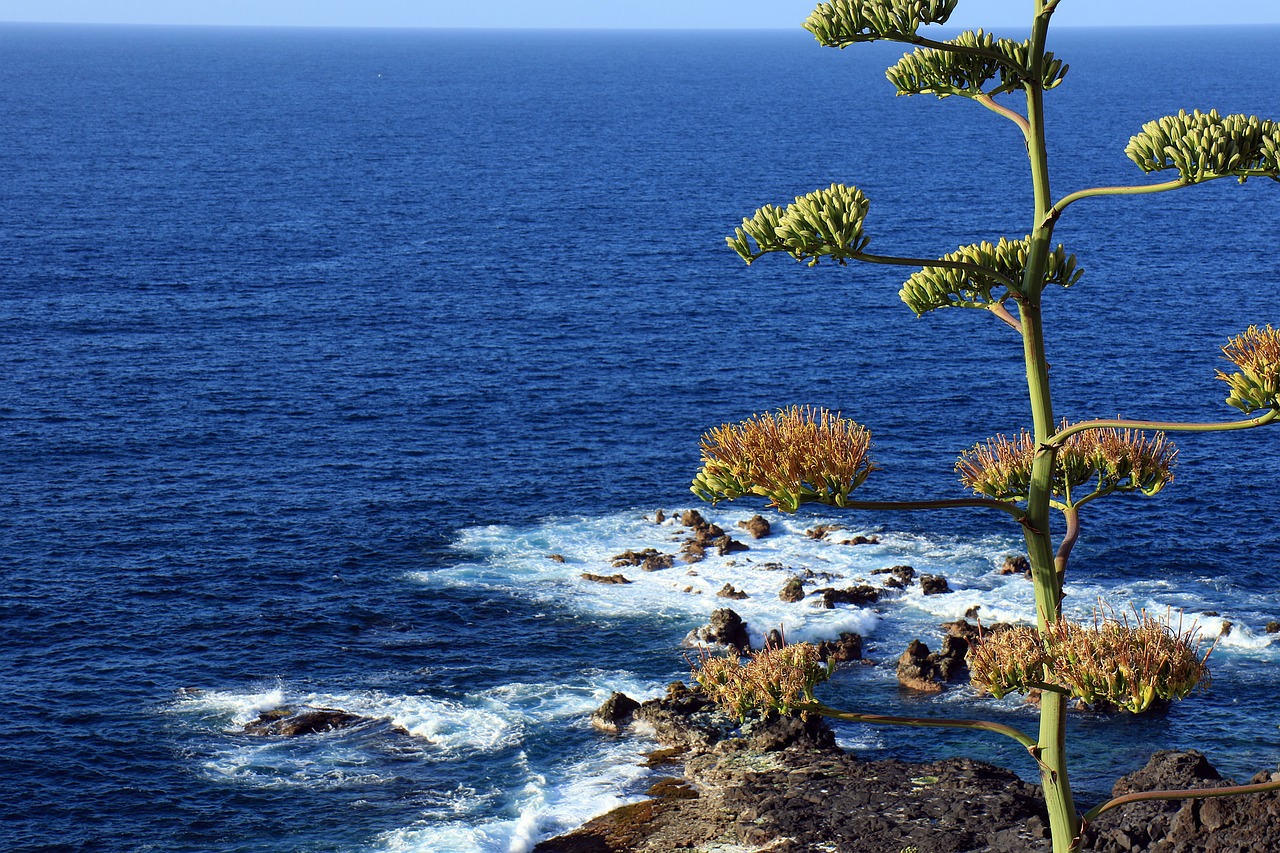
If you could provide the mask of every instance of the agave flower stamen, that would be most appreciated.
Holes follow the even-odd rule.
[[[1096,479],[1093,495],[1119,491],[1141,491],[1150,495],[1172,482],[1177,450],[1164,434],[1106,428],[1086,430],[1073,434],[1057,450],[1052,494],[1069,505],[1074,504],[1073,491]],[[1032,464],[1038,448],[1032,434],[1025,430],[1013,440],[1000,434],[963,452],[955,465],[962,484],[980,494],[1006,501],[1025,500],[1030,485]],[[1064,430],[1070,425],[1064,420],[1061,426]]]
[[[1227,382],[1231,390],[1226,402],[1247,414],[1260,410],[1280,407],[1280,329],[1273,329],[1269,323],[1265,328],[1250,326],[1246,331],[1231,339],[1222,349],[1224,356],[1236,366],[1239,372],[1228,374],[1217,370],[1217,378]]]
[[[801,503],[814,502],[844,507],[850,494],[863,482],[873,467],[869,459],[870,433],[860,425],[825,409],[795,406],[769,414],[755,416],[738,424],[724,424],[706,433],[701,440],[702,467],[691,488],[699,497],[712,502],[753,494],[769,498],[771,505],[788,512],[795,511]]]

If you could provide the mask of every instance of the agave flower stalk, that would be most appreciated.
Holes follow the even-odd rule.
[[[882,39],[915,48],[887,72],[899,94],[968,99],[1016,124],[1024,138],[1033,198],[1026,237],[984,241],[929,260],[868,252],[867,214],[870,202],[858,188],[837,184],[802,195],[784,207],[766,205],[744,220],[727,243],[749,264],[770,253],[783,253],[812,266],[820,261],[918,266],[899,294],[917,316],[942,308],[981,309],[1013,328],[1022,346],[1030,424],[1012,437],[997,436],[962,453],[956,469],[973,496],[965,499],[869,500],[853,496],[873,470],[866,428],[826,410],[794,407],[709,431],[702,439],[702,465],[692,491],[711,502],[755,495],[788,513],[811,501],[848,509],[947,509],[975,507],[1004,509],[1019,523],[1032,569],[1036,627],[991,638],[976,649],[982,683],[994,692],[1042,688],[1038,736],[1024,737],[1038,763],[1055,853],[1079,850],[1083,820],[1072,796],[1065,745],[1065,704],[1071,697],[1141,710],[1157,699],[1184,697],[1208,676],[1193,637],[1138,615],[1135,621],[1108,619],[1089,627],[1063,621],[1061,603],[1071,549],[1080,533],[1082,507],[1109,494],[1132,492],[1154,495],[1172,482],[1177,451],[1164,433],[1229,431],[1255,428],[1280,420],[1280,331],[1252,326],[1222,348],[1235,370],[1217,374],[1231,388],[1226,402],[1248,417],[1215,423],[1097,418],[1068,423],[1054,416],[1042,308],[1050,286],[1072,287],[1082,278],[1076,258],[1053,240],[1056,223],[1074,203],[1096,197],[1146,195],[1181,190],[1224,177],[1280,179],[1280,125],[1269,119],[1192,110],[1143,124],[1124,151],[1143,174],[1175,173],[1164,182],[1079,189],[1052,201],[1044,103],[1046,93],[1062,84],[1068,65],[1045,49],[1050,22],[1060,0],[1033,0],[1030,34],[1020,42],[976,30],[944,41],[922,35],[921,29],[946,22],[960,0],[832,0],[820,3],[804,24],[823,46],[842,48]],[[702,673],[737,708],[746,707],[753,690],[793,708],[812,710],[821,705],[750,679],[728,663],[710,663]],[[908,719],[840,712],[862,722],[922,725]],[[1052,510],[1063,513],[1067,529],[1056,544],[1049,525]],[[997,731],[970,721],[930,722]],[[1095,809],[1089,816],[1127,801],[1123,797]],[[1159,792],[1166,798],[1187,792]]]

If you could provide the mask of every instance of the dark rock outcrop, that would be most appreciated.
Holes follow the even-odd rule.
[[[259,736],[273,736],[291,738],[387,722],[337,709],[303,707],[305,708],[282,707],[263,712],[254,720],[244,726],[244,733]],[[398,733],[408,735],[407,730],[399,726],[391,726]]]
[[[737,526],[745,530],[755,539],[763,538],[771,535],[771,526],[768,520],[759,515],[755,515],[751,519],[737,522]]]
[[[803,583],[799,577],[793,576],[786,581],[779,594],[779,597],[782,601],[790,603],[795,603],[804,599],[806,595],[804,588]]]
[[[728,608],[712,611],[709,625],[699,631],[697,636],[704,642],[724,645],[743,653],[750,651],[749,637],[746,624],[736,612]]]
[[[932,575],[924,574],[920,576],[920,583],[923,595],[932,595],[947,594],[952,592],[945,577],[938,575]]]
[[[865,606],[876,603],[879,599],[880,591],[873,587],[866,585],[855,585],[844,589],[826,588],[815,591],[815,595],[820,597],[820,605],[826,609],[831,609],[838,604],[850,604],[858,606]]]
[[[628,550],[611,558],[612,567],[640,566],[646,571],[653,571],[671,567],[674,559],[671,555],[663,554],[652,548],[647,548],[641,551]]]
[[[839,544],[846,545],[850,545],[879,544],[880,540],[878,536],[870,536],[856,535],[850,538],[841,540]]]
[[[910,585],[915,577],[915,568],[905,565],[899,565],[872,571],[872,575],[890,575],[884,582],[885,586],[889,588],[902,589]]]
[[[863,762],[839,750],[830,727],[820,718],[791,717],[751,722],[740,728],[721,713],[710,709],[700,692],[676,684],[665,699],[644,703],[636,717],[650,722],[662,743],[676,742],[684,757],[684,780],[662,779],[650,789],[651,799],[606,814],[565,835],[539,843],[534,853],[671,853],[678,850],[733,848],[762,849],[784,853],[895,851],[911,846],[939,853],[1047,853],[1043,811],[1035,788],[1007,771],[964,758],[919,765],[895,761]]]
[[[601,575],[590,573],[582,573],[581,578],[588,581],[605,584],[623,585],[632,583],[624,575],[620,574],[606,575]]]
[[[1050,853],[1046,817],[1038,788],[1003,769],[962,757],[915,765],[895,760],[862,761],[841,751],[822,719],[793,717],[739,725],[714,708],[701,692],[676,682],[666,698],[643,703],[635,717],[649,723],[666,748],[652,754],[651,765],[683,760],[683,778],[661,778],[648,789],[650,799],[614,810],[569,833],[537,844],[533,853],[657,853],[701,849],[766,849],[773,853],[879,853],[913,847],[932,853]],[[1280,792],[1232,798],[1137,802],[1104,813],[1087,828],[1084,849],[1101,853],[1275,853],[1280,830]],[[1160,752],[1143,768],[1117,781],[1114,794],[1229,785],[1197,752]],[[1250,781],[1259,782],[1280,776],[1263,772]]]
[[[750,596],[746,592],[733,587],[730,583],[726,583],[716,594],[718,597],[736,600],[741,600],[746,599]]]
[[[1105,853],[1268,853],[1277,849],[1276,839],[1280,837],[1280,793],[1270,792],[1239,797],[1144,801],[1118,807],[1098,817],[1087,831],[1086,849]],[[1140,791],[1174,790],[1221,787],[1234,784],[1222,778],[1199,751],[1163,751],[1155,753],[1146,766],[1119,779],[1113,789],[1113,797]],[[1262,772],[1251,779],[1252,784],[1271,781],[1278,775]]]
[[[1031,575],[1031,566],[1028,558],[1024,555],[1007,555],[999,572],[1002,575],[1019,574],[1029,578]]]
[[[858,660],[862,660],[862,638],[859,634],[850,632],[842,632],[837,640],[826,640],[817,644],[820,657],[823,661],[845,662]]]
[[[635,711],[640,708],[641,703],[619,692],[615,692],[592,714],[591,723],[595,728],[603,731],[616,734],[626,725],[631,722]]]
[[[943,691],[945,683],[961,676],[967,669],[965,658],[969,647],[967,641],[959,637],[950,635],[944,638],[939,652],[931,653],[927,645],[917,639],[912,641],[898,660],[897,675],[901,686],[922,692],[934,693]]]

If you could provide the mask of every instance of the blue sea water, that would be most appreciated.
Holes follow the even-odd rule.
[[[793,401],[837,408],[871,427],[881,470],[867,488],[884,499],[961,494],[950,468],[959,449],[1026,423],[1018,342],[988,316],[945,311],[917,321],[896,297],[903,270],[761,262],[748,270],[722,243],[742,215],[837,180],[862,186],[873,202],[867,228],[877,252],[933,257],[970,241],[1026,234],[1030,191],[1014,126],[958,100],[896,99],[881,73],[899,51],[878,45],[842,52],[819,49],[805,33],[306,31],[0,25],[0,668],[0,825],[12,851],[520,851],[646,789],[643,734],[614,740],[590,730],[585,716],[615,689],[649,698],[688,672],[681,641],[721,602],[713,592],[729,581],[753,596],[735,604],[757,632],[781,623],[798,639],[860,630],[870,658],[891,662],[908,640],[980,603],[985,618],[1027,616],[1028,585],[993,572],[1020,541],[1004,520],[979,514],[770,516],[778,533],[741,555],[640,576],[620,590],[578,580],[627,548],[678,549],[679,530],[645,519],[694,505],[687,491],[703,429]],[[1074,557],[1069,602],[1083,616],[1097,599],[1196,614],[1208,635],[1234,624],[1215,652],[1213,689],[1152,718],[1074,718],[1070,738],[1086,800],[1160,748],[1196,746],[1237,779],[1280,764],[1280,647],[1263,626],[1280,615],[1275,505],[1277,433],[1182,437],[1178,482],[1156,498],[1094,505]],[[1262,180],[1072,206],[1057,232],[1087,271],[1076,288],[1051,294],[1049,344],[1059,415],[1227,420],[1217,347],[1251,323],[1280,323],[1279,187]],[[1280,117],[1278,29],[1060,31],[1051,46],[1073,69],[1049,100],[1055,192],[1144,180],[1121,151],[1144,121],[1194,106]],[[787,608],[775,598],[789,567],[858,577],[901,562],[949,577],[952,596],[903,595],[872,610]],[[956,690],[929,700],[899,695],[890,666],[842,670],[824,694],[834,703],[924,714],[991,715],[1033,728],[1032,712]],[[923,758],[972,751],[1026,773],[1025,756],[975,737],[847,727],[840,740],[863,755]],[[242,724],[281,704],[345,708],[386,723],[288,741],[245,736]],[[882,542],[853,549],[805,539],[804,528],[837,520]],[[760,508],[729,505],[703,511],[728,529]]]

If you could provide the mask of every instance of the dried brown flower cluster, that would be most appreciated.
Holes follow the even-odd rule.
[[[1208,685],[1209,671],[1206,662],[1212,647],[1202,655],[1198,652],[1202,643],[1195,626],[1185,631],[1140,612],[1132,626],[1127,618],[1096,619],[1092,626],[1061,620],[1051,623],[1043,635],[1033,627],[1023,626],[985,636],[971,647],[968,660],[973,685],[998,697],[1011,692],[1025,693],[1035,689],[1055,690],[1094,706],[1118,708],[1139,714],[1155,701],[1185,698],[1199,685]]]
[[[831,667],[821,662],[817,647],[806,642],[777,647],[769,646],[751,655],[744,665],[736,654],[718,658],[703,651],[693,669],[693,675],[705,693],[727,712],[742,721],[754,710],[766,715],[773,713],[783,715],[791,713],[797,704],[814,702],[813,689],[830,676]]]
[[[793,406],[770,414],[758,415],[738,424],[725,424],[706,433],[701,440],[702,467],[693,482],[692,492],[710,502],[753,494],[769,498],[771,506],[793,513],[801,503],[812,502],[844,507],[850,494],[863,483],[873,467],[869,460],[870,432],[860,425],[822,408]]]
[[[1280,407],[1280,334],[1280,329],[1274,329],[1268,324],[1265,329],[1252,325],[1243,333],[1231,339],[1223,349],[1224,355],[1240,369],[1238,373],[1228,374],[1218,370],[1217,377],[1228,383],[1231,390],[1226,402],[1247,414],[1260,410]]]
[[[1057,450],[1052,489],[1053,495],[1069,507],[1102,494],[1120,491],[1139,491],[1153,495],[1173,480],[1172,469],[1178,452],[1162,431],[1149,436],[1144,432],[1128,429],[1098,428],[1072,434]],[[1023,431],[1015,440],[999,435],[964,452],[955,465],[964,485],[978,493],[1001,500],[1016,501],[1025,499],[1030,486],[1032,464],[1038,447],[1030,432]],[[1092,482],[1094,487],[1081,494],[1081,488]],[[1070,425],[1063,420],[1062,429]]]

